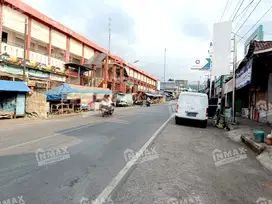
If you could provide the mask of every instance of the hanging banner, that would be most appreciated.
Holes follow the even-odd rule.
[[[241,70],[236,73],[236,89],[240,89],[250,84],[251,83],[252,67],[252,58]]]
[[[224,85],[224,94],[226,94],[233,91],[233,79],[230,80],[226,83]]]
[[[50,80],[59,81],[61,82],[65,82],[66,81],[66,77],[64,76],[56,75],[51,73],[50,76]]]

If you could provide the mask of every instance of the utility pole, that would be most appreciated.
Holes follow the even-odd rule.
[[[164,50],[164,84],[166,81],[165,75],[166,67],[166,47]]]
[[[199,91],[200,85],[200,81],[198,81],[198,93]]]
[[[232,100],[232,120],[234,124],[235,122],[235,96],[236,80],[236,73],[235,75],[237,60],[237,53],[236,38],[236,34],[234,34],[234,45],[233,60],[233,85]]]
[[[26,50],[27,36],[27,17],[25,20],[24,36],[24,59],[23,74],[23,81],[26,82]]]

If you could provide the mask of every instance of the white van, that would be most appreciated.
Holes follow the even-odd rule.
[[[202,93],[188,92],[181,92],[176,106],[176,111],[175,118],[176,124],[181,124],[181,121],[186,119],[187,120],[195,120],[200,122],[202,127],[206,128],[207,127],[208,113],[208,98],[207,94]]]

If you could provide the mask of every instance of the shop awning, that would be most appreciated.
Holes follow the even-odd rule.
[[[147,96],[156,97],[162,97],[162,95],[158,94],[146,93]]]
[[[26,84],[22,81],[12,81],[4,80],[0,80],[0,91],[18,92],[29,92],[30,90]]]
[[[112,94],[112,91],[108,89],[92,87],[81,86],[64,83],[62,85],[57,87],[50,90],[45,93],[47,96],[47,100],[57,100],[66,98],[67,94],[72,93],[86,93],[105,94]]]

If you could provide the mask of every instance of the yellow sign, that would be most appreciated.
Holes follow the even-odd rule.
[[[107,88],[107,84],[105,83],[103,83],[103,88]]]

